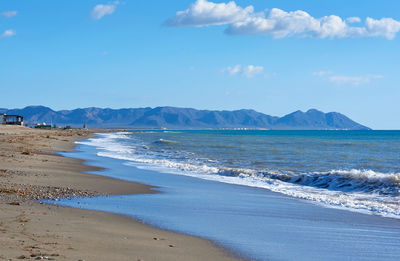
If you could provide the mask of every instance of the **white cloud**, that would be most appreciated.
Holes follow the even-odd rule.
[[[296,11],[288,12],[275,8],[269,12],[268,16],[251,16],[244,20],[230,24],[227,30],[227,33],[232,34],[264,34],[271,35],[275,38],[281,38],[293,36],[301,37],[324,38],[334,38],[357,37],[365,35],[364,29],[357,27],[350,27],[343,19],[338,16],[332,15],[323,17],[318,19],[313,17],[306,12],[298,10]]]
[[[257,66],[249,65],[243,68],[243,75],[244,75],[249,78],[251,78],[263,72],[264,71],[264,67],[260,66]]]
[[[1,14],[3,17],[10,18],[17,15],[17,11],[4,11],[6,12],[2,12]]]
[[[5,31],[0,35],[0,37],[11,37],[16,35],[16,31],[14,30],[10,29]]]
[[[333,83],[340,85],[352,85],[357,86],[370,83],[373,80],[380,79],[384,77],[380,75],[367,75],[357,76],[339,75],[332,73],[334,72],[328,71],[319,71],[321,72],[316,72],[312,73],[312,75],[323,78],[324,79]]]
[[[197,0],[186,10],[177,12],[175,17],[165,23],[170,26],[193,26],[198,27],[216,25],[229,25],[225,33],[232,34],[261,34],[270,35],[276,38],[281,38],[293,36],[301,37],[322,38],[344,38],[367,37],[375,37],[382,36],[392,40],[400,30],[400,22],[390,18],[384,18],[377,20],[371,18],[367,18],[364,26],[350,26],[350,23],[361,22],[361,19],[357,17],[352,17],[345,19],[335,15],[331,15],[318,18],[313,17],[305,11],[300,10],[288,12],[277,8],[274,8],[269,11],[255,13],[252,5],[244,8],[239,6],[233,1],[226,3],[215,3],[204,0]]]
[[[361,18],[357,17],[350,17],[346,19],[346,22],[349,23],[359,23],[361,22]]]
[[[400,22],[395,20],[391,18],[383,18],[379,20],[375,20],[373,19],[368,17],[366,20],[366,28],[369,36],[383,36],[387,38],[388,39],[394,39],[396,35],[400,30]]]
[[[114,2],[113,4],[103,5],[104,4],[99,4],[94,7],[91,12],[92,19],[93,18],[97,20],[100,19],[104,16],[113,14],[119,2]]]
[[[264,69],[264,67],[262,66],[256,66],[252,65],[244,66],[240,65],[236,65],[232,67],[230,66],[223,69],[222,70],[223,73],[227,73],[230,75],[242,75],[248,78],[251,78],[259,74],[263,73]]]
[[[183,11],[178,11],[175,17],[167,21],[166,24],[172,26],[192,26],[199,27],[213,25],[220,25],[232,23],[244,19],[248,16],[254,12],[254,8],[251,6],[244,8],[237,6],[235,2],[233,1],[226,3],[216,3],[210,2],[206,0],[197,0],[195,3],[191,4],[189,8]]]

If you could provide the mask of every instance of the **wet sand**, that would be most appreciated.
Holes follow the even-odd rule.
[[[55,199],[68,197],[154,193],[151,186],[84,173],[84,171],[93,171],[99,168],[85,165],[81,160],[61,156],[54,153],[72,151],[76,140],[90,137],[93,133],[106,130],[81,131],[77,130],[37,130],[20,127],[0,125],[0,260],[32,259],[65,260],[240,260],[207,240],[166,231],[147,226],[130,218],[108,213],[41,204],[37,199]]]

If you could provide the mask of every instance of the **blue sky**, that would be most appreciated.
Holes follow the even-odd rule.
[[[272,115],[280,116],[298,110],[319,109],[326,112],[338,111],[365,125],[377,129],[400,129],[400,2],[396,0],[337,0],[333,1],[263,0],[212,1],[200,0],[151,1],[47,0],[2,0],[0,6],[0,71],[1,107],[14,108],[42,104],[57,110],[91,106],[112,108],[169,106],[190,107],[201,109],[234,109],[249,108]]]

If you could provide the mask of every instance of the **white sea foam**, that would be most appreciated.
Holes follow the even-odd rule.
[[[94,146],[102,150],[96,154],[102,157],[107,157],[125,160],[125,164],[141,168],[153,169],[158,171],[189,176],[226,183],[263,188],[290,196],[315,202],[331,207],[340,208],[371,214],[400,218],[400,198],[399,193],[400,173],[380,173],[369,170],[334,170],[327,172],[297,173],[283,173],[279,171],[263,171],[240,168],[230,168],[218,166],[211,166],[195,159],[180,161],[166,157],[162,158],[154,154],[146,154],[136,149],[144,146],[140,142],[136,145],[124,145],[123,140],[133,138],[125,133],[116,133],[112,134],[102,134],[95,138],[78,143]]]
[[[97,137],[88,139],[87,140],[77,141],[74,143],[97,147],[98,149],[102,149],[106,151],[114,152],[119,154],[126,153],[132,153],[134,152],[133,147],[126,145],[124,145],[117,141],[119,141],[125,139],[131,139],[125,134],[129,134],[126,132],[119,132],[117,133],[101,133],[97,134]]]
[[[156,143],[161,143],[172,144],[179,143],[177,141],[162,139],[158,139],[160,140],[156,141]]]

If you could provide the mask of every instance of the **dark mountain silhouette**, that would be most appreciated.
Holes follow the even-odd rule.
[[[279,129],[348,129],[352,130],[361,129],[369,129],[353,121],[344,115],[336,112],[324,113],[315,109],[311,109],[306,112],[297,111],[280,118],[274,123],[274,128]]]
[[[186,108],[164,107],[158,107],[148,111],[141,117],[131,123],[132,126],[143,127],[155,127],[153,126],[171,128],[271,128],[274,121],[279,117],[274,117],[257,112],[253,110],[220,111],[198,110]]]
[[[282,117],[277,117],[268,115],[252,110],[219,111],[211,110],[198,110],[190,108],[165,107],[149,108],[103,109],[94,107],[70,110],[55,111],[47,107],[41,106],[29,106],[22,109],[0,109],[1,113],[24,115],[24,123],[33,124],[40,123],[55,124],[63,126],[68,125],[79,127],[86,123],[88,127],[141,128],[161,128],[184,129],[205,129],[228,128],[245,128],[284,129],[301,129],[305,130],[330,129],[366,130],[370,129],[353,121],[344,115],[336,112],[324,113],[314,109],[308,110],[307,112],[297,111]]]

